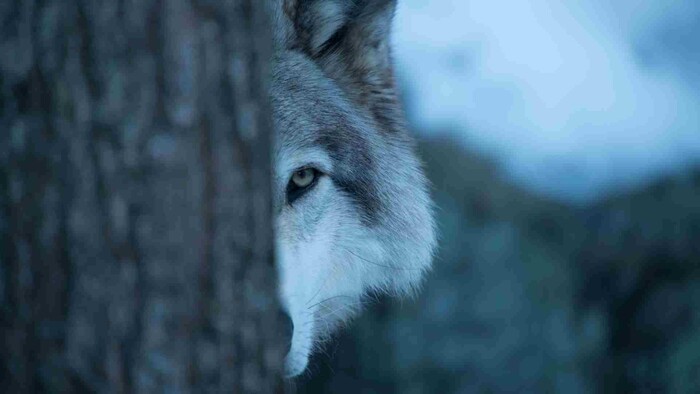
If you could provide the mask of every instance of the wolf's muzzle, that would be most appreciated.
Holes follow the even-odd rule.
[[[285,311],[280,311],[280,315],[278,321],[280,322],[282,330],[282,337],[283,343],[285,347],[285,354],[289,352],[291,348],[293,333],[294,326],[291,318]]]

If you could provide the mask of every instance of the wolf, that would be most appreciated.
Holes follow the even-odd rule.
[[[413,295],[430,266],[436,242],[431,201],[427,182],[412,139],[408,132],[395,81],[390,44],[391,25],[397,0],[270,0],[274,34],[274,52],[269,86],[275,129],[273,192],[275,241],[281,303],[290,320],[291,342],[285,362],[286,375],[293,378],[306,370],[310,356],[335,329],[357,312],[367,294]]]

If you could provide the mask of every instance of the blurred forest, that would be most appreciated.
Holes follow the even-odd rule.
[[[642,188],[621,193],[588,206],[572,206],[543,198],[517,187],[502,176],[495,163],[463,147],[459,141],[440,137],[423,141],[420,149],[433,185],[441,237],[439,255],[421,293],[414,301],[369,300],[370,309],[315,358],[309,374],[298,382],[300,392],[367,393],[605,392],[700,393],[700,169],[659,179]]]

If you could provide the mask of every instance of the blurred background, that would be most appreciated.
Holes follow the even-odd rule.
[[[433,186],[441,242],[434,268],[415,301],[377,300],[313,361],[310,373],[298,382],[300,390],[340,393],[367,393],[632,392],[700,392],[700,3],[692,0],[569,0],[563,1],[401,0],[394,33],[395,56],[408,114]]]

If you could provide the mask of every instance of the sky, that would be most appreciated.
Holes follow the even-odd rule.
[[[700,2],[693,0],[527,0],[400,0],[393,39],[398,72],[409,102],[409,118],[426,134],[447,130],[461,136],[466,144],[487,153],[502,165],[505,173],[517,182],[537,192],[563,200],[585,202],[646,183],[664,174],[676,173],[700,163]]]

